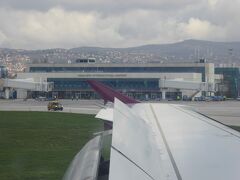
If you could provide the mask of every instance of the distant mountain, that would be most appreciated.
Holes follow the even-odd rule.
[[[145,45],[136,47],[124,48],[110,48],[88,47],[82,47],[78,48],[70,49],[70,51],[77,52],[100,53],[104,53],[107,51],[113,51],[111,52],[117,51],[122,53],[137,54],[141,55],[146,53],[146,55],[151,54],[156,58],[158,58],[154,60],[160,60],[160,61],[164,60],[175,61],[195,61],[201,58],[204,58],[211,62],[218,63],[233,63],[231,62],[240,63],[240,42],[216,42],[197,40],[186,40],[181,42],[170,44],[163,44]]]
[[[197,61],[201,58],[206,58],[209,62],[213,62],[217,64],[224,63],[233,63],[240,64],[240,42],[216,42],[196,40],[186,40],[181,42],[169,44],[163,44],[145,45],[136,47],[124,48],[112,48],[90,47],[82,47],[70,49],[57,49],[35,50],[26,50],[4,49],[0,49],[0,58],[3,59],[7,56],[9,58],[18,59],[15,57],[21,56],[28,57],[32,63],[66,63],[70,61],[74,62],[78,58],[94,57],[97,61],[101,62],[126,63],[135,63],[158,62],[193,62]]]

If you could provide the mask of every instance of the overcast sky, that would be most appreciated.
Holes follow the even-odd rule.
[[[83,46],[122,47],[127,47],[148,44],[170,43],[188,39],[196,39],[218,41],[240,41],[240,0],[136,0],[0,0],[0,47],[29,49],[62,48],[69,48]]]

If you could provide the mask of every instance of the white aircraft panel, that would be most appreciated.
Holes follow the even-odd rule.
[[[149,108],[145,107],[145,111],[151,111],[160,125],[165,137],[182,179],[187,180],[226,180],[226,179],[233,180],[240,180],[240,174],[240,134],[237,132],[204,117],[190,111],[182,109],[182,108],[166,104],[149,104]]]
[[[109,180],[153,180],[148,175],[141,170],[130,161],[124,157],[116,151],[112,149],[111,150],[111,154],[110,169]]]
[[[159,179],[166,180],[164,179],[172,180],[177,179],[174,169],[172,165],[165,146],[162,140],[156,141],[156,138],[161,138],[155,134],[150,125],[150,123],[145,121],[134,113],[129,107],[117,100],[115,100],[114,109],[114,118],[113,129],[112,146],[115,148],[140,167],[147,173],[155,179]],[[123,169],[119,169],[120,172],[125,173]],[[115,164],[111,164],[111,167],[118,166]],[[110,174],[113,173],[110,169]]]
[[[130,159],[155,179],[160,179],[209,180],[227,180],[225,179],[238,180],[240,177],[240,158],[239,154],[240,150],[240,133],[201,115],[195,112],[186,109],[182,106],[165,104],[139,104],[133,105],[130,110],[129,107],[116,100],[114,110],[113,141],[112,145],[124,155],[126,159]],[[112,168],[117,167],[117,162],[110,165]],[[120,168],[119,171],[124,173],[124,169]]]
[[[113,119],[113,108],[108,108],[104,109],[106,108],[102,109],[97,113],[98,114],[94,117],[96,118],[103,119],[101,120],[111,121],[112,123]]]

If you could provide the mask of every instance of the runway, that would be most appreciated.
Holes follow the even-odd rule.
[[[198,112],[199,112],[216,120],[227,125],[240,126],[240,101],[232,101],[210,102],[195,102],[173,101],[159,101],[153,103],[164,103],[179,104],[187,106]],[[103,101],[101,100],[59,100],[63,105],[64,109],[63,112],[87,114],[96,114],[100,110],[103,105]],[[47,111],[47,107],[48,101],[38,101],[31,99],[26,101],[20,100],[0,100],[0,111]]]

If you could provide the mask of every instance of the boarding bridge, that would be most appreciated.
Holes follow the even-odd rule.
[[[196,92],[195,95],[200,92],[202,91],[209,92],[215,92],[215,87],[214,83],[200,82],[187,81],[181,80],[170,80],[163,79],[159,80],[159,87],[161,88],[162,94],[162,99],[165,99],[166,97],[166,90],[169,89],[175,89],[188,90],[192,90]]]
[[[9,99],[10,93],[10,89],[21,89],[35,91],[40,91],[47,92],[52,91],[53,87],[53,83],[49,82],[35,82],[34,79],[30,78],[28,79],[1,79],[0,81],[4,90],[5,90],[5,98],[8,99]]]

